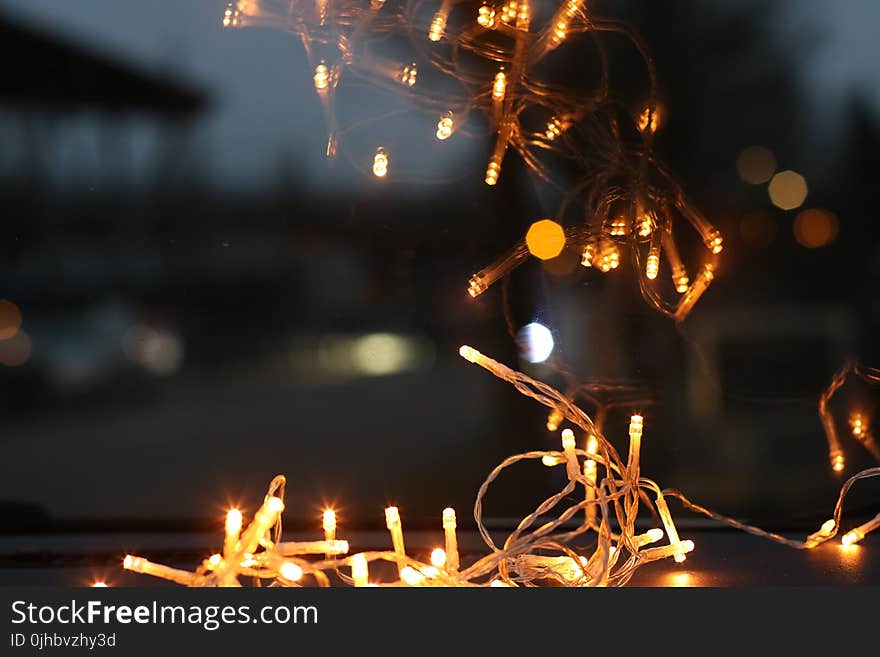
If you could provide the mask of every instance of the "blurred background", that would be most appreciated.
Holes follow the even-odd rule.
[[[300,43],[280,30],[222,30],[223,1],[0,0],[0,49],[7,63],[0,84],[0,510],[3,532],[215,528],[230,502],[252,511],[275,473],[288,475],[287,526],[317,527],[322,507],[333,503],[343,525],[381,528],[384,505],[397,503],[409,525],[434,526],[444,505],[454,505],[465,523],[476,491],[489,470],[509,454],[559,445],[545,427],[547,411],[457,355],[462,343],[561,386],[550,366],[530,362],[507,333],[497,288],[472,301],[466,293],[466,279],[517,241],[541,212],[511,155],[497,189],[482,185],[483,144],[460,143],[453,158],[426,151],[424,160],[468,174],[459,181],[429,185],[378,184],[343,161],[327,162],[323,121]],[[833,374],[849,356],[878,364],[880,245],[872,228],[880,157],[880,68],[875,35],[880,9],[875,1],[751,0],[595,1],[591,10],[635,24],[656,56],[664,110],[657,149],[727,239],[720,276],[681,329],[643,304],[631,272],[570,271],[566,260],[523,266],[509,283],[518,327],[537,321],[551,330],[555,358],[585,379],[610,378],[649,390],[642,473],[713,509],[778,528],[813,530],[832,508],[841,479],[831,474],[816,402]],[[486,501],[489,517],[520,518],[560,485],[564,473],[534,465],[502,480]],[[866,388],[848,384],[833,403],[851,473],[873,461],[847,433],[847,417],[855,408],[869,420],[879,398]],[[609,415],[606,433],[623,450],[628,411]],[[852,510],[867,510],[878,497],[870,490],[854,496]]]

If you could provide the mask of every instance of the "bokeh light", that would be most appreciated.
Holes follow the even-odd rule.
[[[20,328],[22,319],[20,311],[16,304],[3,298],[0,302],[0,340],[7,340],[15,336]]]
[[[768,190],[772,203],[783,210],[793,210],[802,206],[808,196],[808,188],[807,183],[803,176],[793,171],[784,171],[775,175],[771,181]]]
[[[771,180],[777,168],[777,160],[773,152],[762,146],[752,146],[743,150],[737,160],[737,169],[740,177],[744,182],[755,185],[764,184]]]
[[[793,225],[794,236],[799,244],[810,249],[820,248],[831,244],[837,236],[839,229],[838,220],[834,213],[821,209],[808,209],[798,214]]]
[[[17,367],[26,363],[30,359],[32,347],[30,338],[26,332],[19,329],[13,337],[0,341],[0,364],[10,367]]]
[[[768,248],[774,240],[778,231],[778,226],[777,221],[773,214],[765,210],[757,209],[748,212],[744,214],[740,222],[740,232],[743,242],[748,246],[755,248]]]
[[[521,328],[516,337],[519,348],[521,353],[526,360],[532,363],[541,363],[547,360],[553,351],[555,344],[551,331],[543,325],[537,322],[533,322]]]
[[[559,256],[565,245],[566,238],[562,226],[551,220],[545,219],[533,223],[526,234],[526,242],[529,252],[534,256],[542,260],[548,260]]]

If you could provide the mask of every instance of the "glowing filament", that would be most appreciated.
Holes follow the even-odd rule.
[[[491,29],[495,24],[495,19],[496,13],[494,9],[487,4],[483,4],[478,11],[477,21],[479,25],[487,29]]]
[[[399,78],[400,82],[410,87],[414,86],[417,80],[418,71],[417,64],[414,62],[404,66],[401,71]]]
[[[844,535],[841,540],[842,544],[846,546],[853,545],[864,539],[867,534],[880,528],[880,514],[879,514],[869,521],[851,530]]]
[[[386,176],[388,172],[388,164],[389,164],[387,155],[382,147],[379,147],[374,155],[373,168],[372,168],[374,176],[381,178]]]
[[[314,82],[316,90],[320,93],[326,91],[329,85],[329,80],[330,74],[327,66],[323,61],[316,66],[314,77]]]
[[[368,586],[368,563],[364,553],[358,553],[351,558],[351,572],[355,587],[364,587]]]
[[[460,565],[456,531],[457,523],[455,511],[450,507],[443,509],[442,519],[444,531],[445,543],[445,549],[444,553],[447,571],[456,572]]]
[[[499,71],[496,75],[493,85],[492,96],[494,100],[499,101],[504,99],[506,88],[506,76],[503,71]]]
[[[454,114],[450,111],[442,115],[437,125],[436,138],[442,141],[447,139],[452,135],[454,126]]]
[[[583,253],[582,251],[581,265],[587,268],[589,268],[593,266],[596,253],[596,244],[590,241],[584,248]]]

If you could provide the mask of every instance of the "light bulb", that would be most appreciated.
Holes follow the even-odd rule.
[[[478,24],[483,27],[489,29],[494,27],[496,13],[494,9],[486,3],[479,8],[477,20]]]
[[[389,163],[387,155],[382,147],[379,147],[374,155],[373,166],[373,174],[377,177],[381,178],[386,176],[388,172],[388,165]]]
[[[400,579],[410,586],[419,586],[425,581],[425,576],[410,566],[404,566],[400,571]]]
[[[402,69],[399,78],[401,83],[407,85],[405,86],[413,87],[417,80],[418,70],[416,62],[405,65]]]
[[[506,74],[502,71],[500,71],[496,74],[492,91],[492,96],[494,100],[499,101],[504,99],[506,88]]]
[[[444,549],[439,547],[434,549],[431,553],[430,558],[432,565],[438,568],[442,568],[446,565],[447,561],[446,553]]]
[[[500,172],[500,163],[493,159],[488,165],[485,177],[485,183],[488,185],[493,186],[497,184],[498,179]]]
[[[458,547],[456,529],[457,525],[456,514],[453,508],[448,507],[443,510],[442,517],[442,522],[444,531],[445,545],[445,549],[444,553],[446,561],[446,567],[449,572],[456,572],[459,568],[460,564]]]
[[[431,41],[436,42],[441,39],[445,30],[447,18],[442,11],[438,11],[435,15],[433,19],[429,30],[428,37]]]
[[[279,567],[279,574],[285,579],[292,582],[295,582],[302,578],[303,574],[302,568],[298,565],[292,562],[286,561]]]
[[[442,115],[437,125],[436,138],[442,141],[448,139],[452,134],[454,126],[454,118],[453,113],[450,111]]]
[[[320,93],[326,91],[329,85],[329,80],[330,74],[329,69],[323,61],[316,66],[314,77],[314,82],[316,90]]]
[[[351,562],[352,577],[355,587],[366,587],[368,584],[368,563],[364,553],[358,553],[352,557]]]

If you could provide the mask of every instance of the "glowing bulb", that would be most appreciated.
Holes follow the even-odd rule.
[[[628,222],[627,218],[623,216],[619,216],[611,221],[609,233],[613,236],[625,236],[628,232]]]
[[[635,542],[637,547],[641,547],[655,543],[664,537],[664,533],[662,529],[658,528],[653,528],[641,535],[635,537]]]
[[[845,546],[852,546],[864,539],[867,534],[880,528],[880,513],[874,517],[874,518],[863,524],[847,532],[842,538],[842,544]]]
[[[551,331],[543,325],[537,322],[532,322],[521,328],[518,332],[516,338],[520,351],[528,362],[537,364],[545,362],[550,356],[554,350],[555,344]]]
[[[207,562],[209,568],[213,569],[217,567],[222,561],[222,556],[216,553],[211,555]]]
[[[285,579],[292,582],[298,581],[303,575],[303,571],[301,567],[292,562],[286,561],[279,567],[279,574]]]
[[[430,558],[432,565],[438,568],[443,568],[446,564],[447,560],[446,551],[442,548],[435,548],[431,553]]]
[[[494,27],[495,23],[495,10],[486,3],[479,8],[477,20],[478,24],[483,27],[488,29]]]
[[[442,141],[447,139],[452,135],[454,124],[454,118],[453,113],[450,111],[442,115],[437,125],[436,138]]]
[[[845,458],[840,450],[836,450],[830,454],[830,459],[832,468],[834,472],[842,472],[845,468]]]
[[[659,273],[660,259],[659,254],[650,254],[647,259],[646,266],[646,277],[651,280],[656,279]]]
[[[404,566],[400,571],[400,579],[410,586],[419,586],[425,581],[425,576],[410,566]]]
[[[852,431],[853,437],[859,438],[863,436],[866,430],[866,424],[860,415],[855,415],[850,420]]]
[[[414,86],[417,80],[418,71],[416,62],[412,62],[411,64],[405,65],[401,71],[400,78],[400,82],[410,87]]]
[[[499,161],[494,156],[488,165],[485,177],[485,184],[492,186],[496,185],[500,174],[500,170],[501,166]]]
[[[366,587],[368,584],[368,563],[364,553],[358,553],[352,557],[351,562],[352,579],[353,579],[355,587]]]
[[[585,246],[583,251],[581,261],[581,265],[587,268],[592,267],[594,263],[595,254],[596,246],[594,243],[590,243]]]
[[[506,88],[506,74],[502,71],[500,71],[496,74],[492,91],[492,96],[494,100],[499,101],[504,99]]]
[[[548,467],[554,467],[566,462],[564,457],[548,455],[544,455],[542,458],[542,464]]]
[[[564,429],[561,435],[563,450],[567,451],[574,450],[576,446],[576,442],[574,434],[571,429]]]
[[[438,11],[435,15],[433,19],[429,30],[428,37],[431,41],[436,42],[441,39],[445,30],[447,18],[442,11]]]
[[[550,141],[554,140],[562,134],[563,126],[559,119],[554,117],[548,124],[545,133],[546,138]]]
[[[315,88],[319,93],[325,91],[329,85],[329,78],[330,76],[329,69],[323,61],[317,65],[315,70],[314,79]]]
[[[336,527],[336,516],[335,511],[331,509],[328,509],[323,512],[322,523],[323,528],[326,534],[327,532],[335,533]],[[328,540],[334,540],[332,539],[325,539]]]
[[[723,238],[721,234],[717,229],[713,229],[707,236],[705,240],[706,247],[710,249],[713,254],[718,254],[722,252],[723,248]]]
[[[589,454],[594,455],[598,453],[598,440],[596,436],[591,434],[588,438],[586,445],[586,452]]]
[[[266,505],[269,511],[274,514],[277,514],[282,512],[284,508],[284,504],[280,497],[273,496],[268,499]]]
[[[405,547],[401,520],[398,508],[392,506],[385,509],[386,525],[391,535],[394,552],[400,557],[405,557]],[[399,573],[402,569],[402,561],[398,561],[398,565]]]
[[[230,2],[226,6],[223,16],[222,25],[224,28],[237,26],[239,22],[240,12],[235,5],[236,4]]]
[[[638,120],[638,128],[640,132],[645,132],[649,130],[652,134],[658,129],[661,119],[658,107],[645,107]]]
[[[459,569],[460,563],[456,531],[457,523],[455,509],[448,507],[443,510],[442,517],[442,522],[444,531],[445,545],[445,549],[444,553],[446,561],[446,567],[448,571],[455,572]]]
[[[472,363],[476,363],[482,355],[479,351],[467,345],[463,345],[459,350],[459,354],[465,359]]]
[[[135,557],[131,555],[126,555],[123,561],[123,568],[127,570],[133,570],[139,558]]]
[[[101,581],[96,581],[90,586],[93,588],[108,588],[108,586],[105,582]]]
[[[377,177],[381,178],[386,176],[388,172],[388,158],[383,148],[379,147],[374,155],[373,166],[373,174]]]
[[[836,530],[837,526],[836,521],[832,518],[824,522],[819,529],[819,530],[808,536],[804,543],[807,548],[813,548],[827,539],[831,537]]]
[[[236,508],[228,510],[226,515],[225,526],[225,530],[227,534],[238,534],[241,530],[243,518],[241,511]]]
[[[558,429],[560,424],[564,418],[564,416],[561,410],[555,407],[548,416],[547,422],[546,426],[548,431],[554,432]]]

